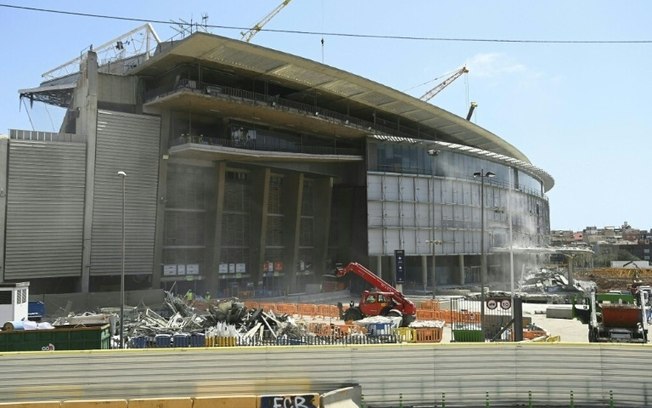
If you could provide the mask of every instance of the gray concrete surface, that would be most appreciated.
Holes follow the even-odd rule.
[[[546,311],[547,307],[556,307],[560,305],[536,304],[523,304],[523,316],[532,318],[532,323],[548,332],[550,336],[560,336],[560,342],[588,343],[588,331],[587,326],[583,324],[579,321],[574,319],[552,318],[546,316]],[[452,337],[450,325],[446,325],[442,335],[442,343],[450,342]]]

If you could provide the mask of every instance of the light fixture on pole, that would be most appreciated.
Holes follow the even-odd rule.
[[[125,293],[125,195],[126,197],[125,186],[126,174],[124,171],[120,171],[116,174],[122,178],[122,256],[121,269],[120,292],[121,297],[120,304],[120,348],[124,349],[124,315]]]
[[[481,328],[484,341],[485,330],[484,332],[485,309],[485,297],[484,293],[485,289],[485,280],[487,265],[484,237],[485,233],[485,218],[484,211],[485,213],[484,196],[484,182],[485,178],[490,178],[495,176],[495,173],[489,172],[490,171],[485,172],[483,168],[480,172],[475,172],[473,177],[480,177],[481,181],[480,185],[481,187],[480,191],[481,225],[480,247],[481,251],[481,261],[480,282],[481,290],[480,294],[481,310],[480,314],[481,320]]]
[[[434,177],[435,175],[434,166],[431,166],[432,178],[433,181],[432,186],[432,200],[431,205],[432,211],[431,224],[431,239],[427,241],[431,244],[432,267],[431,272],[432,294],[432,299],[435,300],[436,285],[435,252],[435,245],[443,243],[442,242],[435,240],[435,216]],[[430,149],[426,152],[429,156],[434,157],[438,156],[440,154],[440,150]]]

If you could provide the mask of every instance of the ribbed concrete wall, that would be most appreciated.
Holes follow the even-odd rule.
[[[488,397],[492,406],[512,406],[516,403],[527,403],[530,392],[535,406],[569,406],[571,395],[575,406],[607,406],[612,396],[615,406],[649,406],[652,396],[646,371],[652,360],[652,350],[647,346],[600,345],[596,344],[500,344],[482,345],[470,344],[420,344],[316,347],[308,346],[279,347],[114,350],[110,351],[8,353],[0,354],[0,402],[82,399],[148,398],[253,394],[270,394],[324,392],[349,384],[360,383],[366,404],[397,403],[401,397],[404,405],[440,403],[445,396],[446,406],[484,406]]]

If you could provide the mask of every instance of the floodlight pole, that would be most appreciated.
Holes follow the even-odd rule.
[[[125,187],[126,173],[122,170],[117,173],[122,179],[122,250],[121,269],[120,292],[121,297],[120,304],[120,348],[124,349],[124,315],[125,293],[125,195],[126,197]]]
[[[436,296],[436,270],[435,245],[442,242],[435,239],[435,171],[434,166],[431,161],[432,185],[432,195],[431,208],[432,212],[431,223],[431,238],[429,242],[432,247],[431,249],[432,265],[431,272],[432,294],[432,299],[434,300]],[[427,154],[433,158],[439,155],[440,150],[432,149],[427,150]]]
[[[488,172],[485,173],[484,169],[480,169],[482,171],[474,173],[474,177],[480,177],[481,181],[480,186],[480,197],[481,219],[481,235],[480,239],[481,255],[480,287],[481,291],[480,295],[481,309],[480,315],[481,319],[481,327],[483,342],[485,339],[485,330],[484,326],[485,316],[485,278],[487,266],[486,254],[484,238],[485,232],[485,219],[484,188],[484,179],[488,177],[494,177],[496,173]]]

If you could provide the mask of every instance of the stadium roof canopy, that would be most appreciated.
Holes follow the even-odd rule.
[[[123,74],[155,77],[166,73],[180,65],[198,63],[227,73],[278,84],[294,91],[293,97],[299,100],[314,100],[317,94],[320,104],[345,105],[351,115],[362,118],[370,118],[380,111],[384,116],[396,118],[402,123],[415,123],[419,128],[434,130],[422,134],[422,139],[442,143],[452,149],[483,153],[481,157],[506,162],[530,172],[542,180],[546,191],[551,190],[555,180],[545,171],[532,165],[528,158],[514,146],[487,130],[463,118],[424,101],[363,77],[305,58],[234,39],[201,32],[197,32],[182,40],[159,43],[155,54],[135,61]],[[19,91],[22,97],[62,106],[68,106],[79,74],[75,73],[53,80],[44,82],[40,87]],[[376,130],[358,135],[374,136]],[[394,139],[404,142],[405,137],[398,135]]]
[[[447,141],[471,146],[511,157],[529,164],[529,159],[516,148],[499,137],[467,120],[419,99],[357,75],[323,64],[297,56],[234,39],[198,32],[178,42],[161,44],[161,50],[148,60],[132,69],[129,73],[139,75],[159,75],[180,64],[191,62],[198,62],[232,72],[264,79],[285,85],[300,92],[318,94],[321,100],[329,100],[335,103],[345,101],[354,105],[350,110],[358,115],[367,110],[370,118],[373,112],[384,112],[417,123],[421,127],[433,129],[446,136]]]

